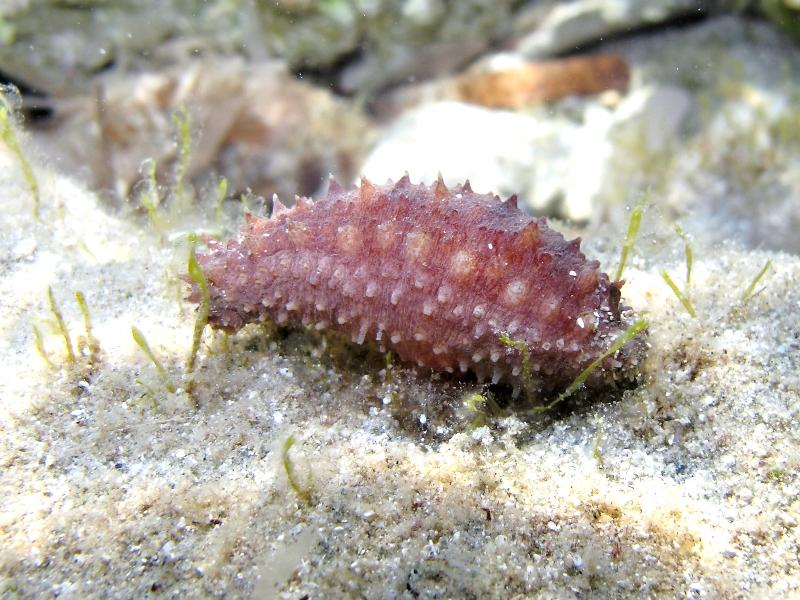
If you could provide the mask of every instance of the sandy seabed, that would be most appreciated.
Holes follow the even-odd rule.
[[[650,353],[639,387],[565,412],[530,418],[510,414],[478,423],[461,403],[476,388],[393,366],[390,384],[380,365],[336,362],[323,341],[298,334],[268,336],[254,327],[226,341],[207,332],[195,383],[196,407],[184,391],[184,364],[192,340],[193,308],[181,302],[182,251],[157,237],[142,215],[120,215],[70,179],[38,166],[42,197],[41,221],[32,218],[30,197],[13,156],[0,153],[0,290],[0,428],[0,590],[4,597],[56,596],[80,598],[160,596],[433,598],[524,597],[787,597],[800,593],[800,478],[800,369],[800,258],[786,254],[706,246],[697,238],[690,295],[699,316],[692,320],[659,275],[663,267],[682,283],[683,254],[648,253],[645,241],[626,274],[625,299],[650,321]],[[152,365],[131,338],[131,326],[138,326],[180,390],[168,394]],[[70,366],[46,299],[51,286],[79,356]],[[72,294],[84,292],[100,352],[91,357],[80,312]],[[602,264],[615,264],[620,240],[618,232],[599,232]],[[296,441],[288,454],[301,495],[289,485],[282,455],[289,434]],[[747,303],[738,299],[768,259],[773,263]],[[42,330],[44,348],[56,368],[50,369],[36,352],[32,325]]]

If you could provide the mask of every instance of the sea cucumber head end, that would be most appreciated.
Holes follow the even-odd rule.
[[[615,382],[636,381],[641,374],[642,370],[642,364],[647,357],[648,343],[648,331],[645,329],[640,332],[632,339],[625,343],[613,357],[609,357],[606,362],[611,361],[611,364],[608,369],[612,375]]]

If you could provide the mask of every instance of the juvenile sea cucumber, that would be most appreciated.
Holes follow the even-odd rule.
[[[503,202],[496,195],[474,193],[468,183],[448,189],[441,179],[430,186],[412,184],[407,175],[395,183],[376,185],[362,178],[360,187],[344,190],[332,180],[328,194],[315,202],[300,197],[290,210],[275,197],[271,219],[250,217],[239,239],[224,244],[210,241],[208,254],[197,256],[209,282],[210,302],[209,323],[216,328],[235,332],[247,323],[269,319],[279,324],[295,324],[347,334],[359,345],[372,340],[405,361],[446,373],[473,371],[479,379],[522,385],[523,353],[499,340],[502,333],[528,344],[531,369],[540,390],[554,390],[571,382],[587,365],[606,351],[625,328],[619,313],[620,282],[610,282],[597,261],[587,261],[580,249],[580,238],[568,242],[541,218],[533,219],[519,210],[514,196]],[[588,383],[597,384],[631,376],[643,353],[639,337],[603,362]],[[189,299],[198,302],[201,296],[195,285]]]

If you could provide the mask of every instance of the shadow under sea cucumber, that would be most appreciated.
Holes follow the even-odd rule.
[[[265,219],[250,216],[239,239],[223,243],[210,241],[208,252],[197,257],[208,279],[210,296],[209,325],[232,333],[250,322],[271,320],[280,325],[297,324],[347,335],[358,345],[372,340],[404,361],[447,373],[473,372],[479,379],[522,387],[523,352],[500,341],[502,335],[527,344],[530,370],[538,390],[547,392],[563,388],[606,351],[625,330],[627,317],[619,309],[621,281],[611,282],[596,260],[588,260],[580,250],[580,238],[569,241],[548,226],[544,218],[531,218],[518,209],[515,196],[503,202],[497,195],[473,193],[468,182],[448,190],[441,179],[430,186],[412,184],[407,176],[380,186],[362,178],[360,186],[344,190],[333,179],[328,194],[315,202],[300,197],[290,210],[275,197],[272,217]],[[639,335],[603,361],[586,383],[595,387],[634,377],[644,354],[644,339]],[[188,299],[199,303],[201,294],[195,285]]]

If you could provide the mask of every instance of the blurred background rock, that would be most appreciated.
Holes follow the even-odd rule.
[[[408,172],[414,180],[431,181],[441,172],[449,184],[469,178],[477,191],[518,195],[529,211],[569,220],[581,228],[624,217],[624,211],[608,209],[637,202],[646,193],[668,221],[703,212],[720,222],[711,235],[738,238],[748,245],[797,251],[800,196],[800,122],[795,109],[800,92],[800,61],[796,45],[800,10],[793,0],[691,2],[687,0],[652,2],[577,0],[570,2],[503,0],[346,0],[263,2],[244,0],[173,0],[156,4],[103,0],[16,0],[0,6],[0,76],[20,89],[35,145],[65,171],[78,174],[115,203],[133,200],[143,160],[154,159],[166,184],[179,152],[171,115],[185,107],[192,121],[192,156],[188,174],[200,191],[227,176],[231,197],[245,192],[264,197],[323,194],[329,173],[348,183],[362,174],[381,180]]]

